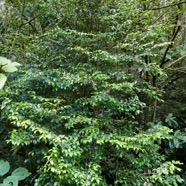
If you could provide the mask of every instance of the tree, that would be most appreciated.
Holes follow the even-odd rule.
[[[20,160],[24,159],[28,167],[33,166],[30,170],[36,176],[32,184],[37,185],[148,185],[176,185],[184,180],[175,172],[181,170],[177,167],[180,163],[176,161],[165,152],[169,150],[168,144],[174,137],[172,128],[163,123],[164,118],[159,116],[158,107],[163,100],[162,94],[165,89],[161,85],[172,79],[167,68],[173,65],[180,57],[181,53],[175,54],[181,47],[179,35],[181,26],[177,24],[183,20],[183,9],[184,3],[175,3],[171,1],[169,5],[164,1],[121,1],[77,0],[67,1],[63,0],[53,1],[6,1],[6,17],[2,19],[2,28],[3,42],[0,46],[4,55],[16,58],[24,63],[24,68],[15,74],[10,76],[11,80],[6,87],[6,97],[2,106],[2,121],[9,125],[9,142],[14,150],[14,155]],[[175,61],[171,62],[169,55],[173,56]],[[172,12],[167,12],[168,7]],[[174,11],[175,17],[171,16]]]

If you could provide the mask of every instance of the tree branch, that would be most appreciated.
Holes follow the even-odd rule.
[[[186,55],[185,55],[181,57],[176,60],[170,64],[165,67],[164,69],[167,69],[172,66],[178,63],[179,61],[180,63],[180,60],[184,59],[186,56]]]
[[[163,17],[164,14],[168,12],[171,7],[169,7],[166,11],[161,14],[160,15],[151,25],[153,25],[162,17]]]
[[[173,3],[175,4],[170,4],[165,6],[159,7],[148,9],[145,10],[159,10],[171,7],[179,5],[184,4],[186,3],[186,1],[182,1],[184,2]]]
[[[37,15],[32,18],[29,20],[28,19],[23,13],[23,17],[25,18],[26,22],[23,23],[22,26],[28,24],[31,26],[32,30],[36,32],[37,34],[38,32],[35,26],[33,26],[32,21],[36,19],[37,17]]]
[[[178,80],[186,75],[186,72],[182,72],[178,74],[177,73],[176,77],[173,78],[165,81],[164,85],[162,86],[164,90],[165,89],[168,88],[171,84]],[[166,84],[166,82],[167,82],[167,83]]]
[[[162,68],[165,63],[166,63],[165,58],[166,60],[166,56],[169,50],[172,45],[172,44],[175,39],[181,28],[180,24],[177,28],[177,29],[174,34],[170,42],[170,43],[167,48],[161,61],[160,67]]]

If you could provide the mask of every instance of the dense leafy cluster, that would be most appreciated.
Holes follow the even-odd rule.
[[[0,143],[0,153],[5,159],[8,154],[8,160],[14,162],[14,166],[22,163],[32,174],[32,179],[24,181],[24,185],[85,186],[112,185],[141,186],[160,185],[175,186],[184,182],[179,173],[181,164],[178,160],[174,150],[184,145],[185,137],[176,120],[169,110],[164,108],[163,102],[169,107],[172,98],[166,96],[167,87],[171,87],[173,82],[180,78],[179,73],[172,73],[171,68],[179,63],[180,68],[184,68],[182,62],[185,46],[178,34],[182,26],[184,16],[184,3],[176,3],[172,1],[168,4],[161,0],[152,2],[148,0],[143,2],[136,0],[129,1],[89,0],[30,1],[11,1],[7,0],[4,5],[6,8],[2,10],[5,16],[1,18],[1,30],[2,36],[0,45],[1,55],[20,62],[24,65],[19,71],[8,75],[9,80],[5,86],[1,109],[2,128],[1,133],[4,138],[2,145],[12,149],[12,153],[3,151]],[[171,15],[175,12],[175,17]],[[177,147],[175,141],[177,137],[177,143]]]

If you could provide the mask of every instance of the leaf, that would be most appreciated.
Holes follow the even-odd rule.
[[[174,147],[174,146],[173,142],[170,141],[169,144],[169,146],[172,150]]]
[[[186,136],[183,136],[182,139],[185,143],[186,141]]]
[[[176,177],[176,179],[179,183],[183,183],[184,182],[184,178],[183,180],[178,174]]]
[[[3,184],[13,186],[18,186],[18,178],[15,176],[8,176],[8,177],[4,179]]]
[[[167,168],[163,168],[162,171],[162,173],[168,175],[169,172],[168,172]]]
[[[30,174],[26,168],[23,168],[21,167],[16,169],[12,172],[12,174],[10,175],[15,176],[18,178],[18,180],[22,180],[29,176]]]
[[[171,60],[172,59],[171,55],[167,54],[166,57],[166,58]]]
[[[0,91],[0,99],[5,93],[1,88]]]
[[[12,63],[11,62],[11,61],[4,57],[0,57],[0,65],[4,65]]]
[[[0,73],[0,89],[2,89],[7,79],[7,78],[4,74]]]
[[[10,64],[13,64],[15,66],[23,66],[19,63],[17,62],[13,62]]]
[[[9,162],[1,160],[0,161],[0,176],[2,176],[6,174],[9,170],[10,168]]]
[[[6,72],[14,72],[18,70],[16,66],[12,63],[13,64],[9,64],[2,67],[2,70]]]
[[[185,55],[186,51],[185,53],[185,50],[181,50],[180,53],[182,56]]]

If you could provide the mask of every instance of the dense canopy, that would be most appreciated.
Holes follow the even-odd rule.
[[[31,186],[156,186],[171,186],[186,185],[186,145],[186,92],[185,80],[186,68],[186,2],[181,0],[59,0],[5,0],[0,2],[0,61],[1,116],[0,131],[0,159],[7,167],[9,162],[12,170],[18,167],[25,167],[28,178],[20,181],[18,185]],[[4,175],[0,173],[0,185],[5,186]],[[14,186],[16,181],[11,181]]]

